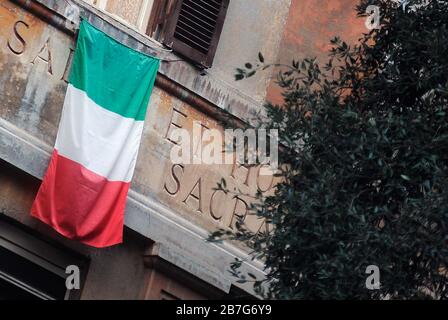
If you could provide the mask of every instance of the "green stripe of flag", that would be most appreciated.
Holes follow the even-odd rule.
[[[75,87],[86,92],[89,97],[98,105],[108,110],[127,118],[132,118],[139,121],[144,120],[147,107],[159,65],[159,60],[130,48],[120,43],[94,27],[84,20],[81,20],[80,29],[71,72],[69,82]]]

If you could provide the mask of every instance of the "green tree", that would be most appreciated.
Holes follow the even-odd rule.
[[[380,27],[364,35],[356,45],[351,46],[335,37],[328,64],[320,67],[314,58],[293,62],[278,73],[278,85],[283,89],[284,105],[266,104],[267,118],[259,123],[265,127],[278,129],[281,144],[280,161],[285,165],[278,174],[282,179],[273,195],[268,197],[258,194],[260,204],[252,206],[252,213],[267,220],[273,227],[272,233],[250,233],[241,220],[234,235],[221,231],[214,234],[214,239],[230,238],[244,241],[255,250],[252,257],[265,260],[269,285],[265,291],[261,282],[255,281],[255,288],[266,297],[285,299],[395,299],[448,298],[448,117],[448,0],[410,0],[405,7],[390,0],[362,0],[357,8],[358,14],[364,17],[368,5],[378,5],[381,14]],[[260,53],[259,62],[237,69],[236,80],[242,80],[268,67]],[[366,267],[374,264],[380,269],[380,290],[367,290],[366,285]],[[238,260],[231,268],[244,282],[252,279],[240,273]]]

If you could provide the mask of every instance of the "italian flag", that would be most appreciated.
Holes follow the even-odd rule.
[[[31,214],[53,228],[65,237],[76,240],[95,247],[105,247],[121,243],[123,231],[125,203],[136,163],[147,107],[159,65],[158,59],[136,51],[120,43],[94,27],[82,19],[80,26],[77,43],[55,146],[48,169],[32,207]]]

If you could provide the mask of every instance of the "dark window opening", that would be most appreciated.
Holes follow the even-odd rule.
[[[61,300],[65,298],[66,292],[65,279],[14,253],[0,246],[0,299],[41,299],[48,300],[57,299]]]
[[[40,239],[33,230],[21,225],[17,222],[0,214],[0,300],[54,300],[79,299],[81,294],[82,286],[86,274],[88,262],[84,257],[60,246]],[[79,267],[81,275],[80,279],[81,285],[80,290],[67,290],[65,269],[70,265],[75,265]]]

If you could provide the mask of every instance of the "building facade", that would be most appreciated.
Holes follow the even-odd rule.
[[[263,262],[247,259],[247,249],[240,243],[211,243],[206,240],[209,234],[218,228],[234,230],[237,218],[243,217],[254,233],[267,228],[266,223],[248,214],[250,198],[242,196],[235,197],[216,190],[217,183],[225,179],[230,188],[252,195],[259,189],[268,194],[275,187],[275,177],[260,174],[260,168],[232,165],[172,164],[169,153],[176,142],[170,139],[170,133],[178,127],[192,131],[194,122],[201,122],[201,132],[212,129],[224,130],[226,121],[249,124],[257,113],[261,112],[264,99],[281,101],[280,93],[273,80],[276,70],[272,69],[259,73],[245,81],[234,82],[234,69],[254,60],[261,51],[266,61],[287,63],[292,59],[313,55],[324,60],[330,37],[338,35],[353,42],[364,31],[363,22],[356,18],[353,8],[357,0],[338,0],[322,3],[310,0],[153,0],[126,1],[105,0],[0,0],[0,298],[75,299],[193,299],[246,298],[255,296],[251,283],[241,284],[228,271],[235,258],[244,260],[242,272],[254,274],[259,279],[264,277]],[[104,249],[95,249],[67,239],[30,216],[30,208],[48,164],[56,136],[76,39],[76,29],[80,16],[124,45],[163,59],[149,105],[136,169],[126,207],[123,244]],[[80,289],[66,290],[67,266],[78,266],[80,271]]]

